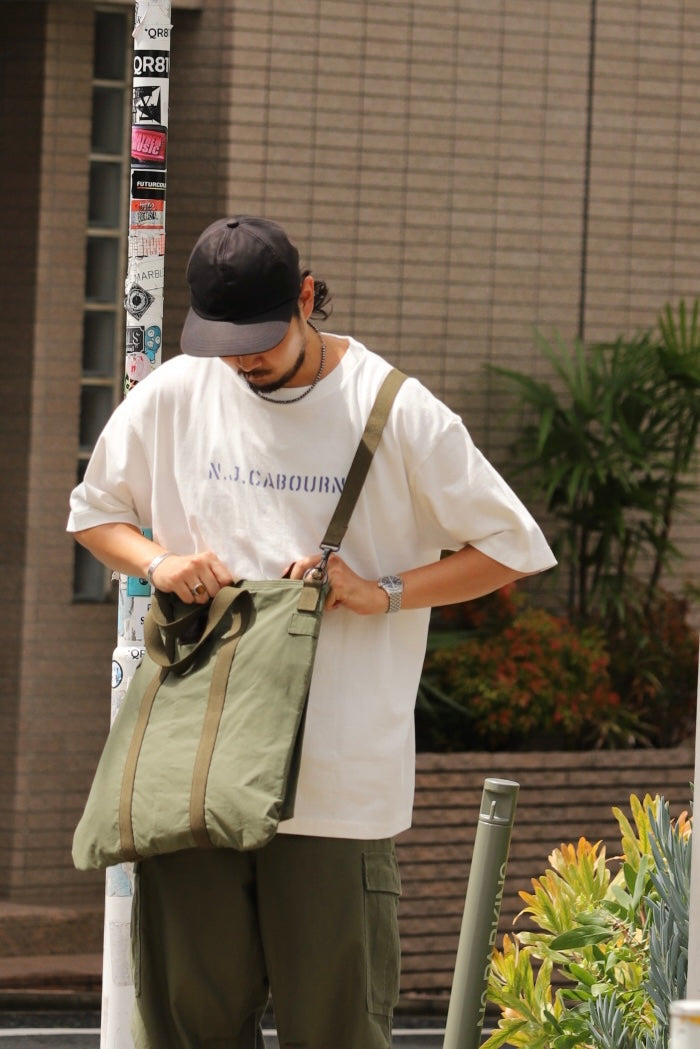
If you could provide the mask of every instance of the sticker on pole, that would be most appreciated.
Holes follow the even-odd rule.
[[[144,316],[155,300],[154,296],[149,292],[138,284],[133,284],[129,288],[126,294],[125,301],[125,308],[128,313],[137,320]]]
[[[153,324],[147,327],[141,326],[126,326],[126,351],[127,357],[131,354],[145,354],[151,363],[155,363],[162,341],[162,334],[160,326]]]
[[[137,0],[136,24],[133,33],[136,49],[138,50],[142,47],[167,44],[169,47],[171,26],[168,12],[164,10],[159,20],[157,4],[150,0],[147,13],[144,17],[139,9],[144,7],[143,0]]]
[[[152,233],[146,228],[135,227],[130,230],[128,242],[128,257],[142,259],[148,257],[161,256],[165,255],[165,234],[163,230],[159,232],[156,226]]]
[[[125,389],[130,390],[137,384],[147,378],[159,363],[159,353],[162,341],[161,327],[155,323],[148,326],[126,326],[126,337]],[[133,589],[134,583],[130,577],[128,593],[137,596],[148,596],[151,590]],[[139,580],[142,585],[144,580]]]
[[[140,232],[144,230],[163,230],[165,225],[165,202],[161,200],[132,200],[130,207],[130,230],[134,232]],[[148,252],[144,251],[143,254],[152,254],[155,252]]]
[[[160,126],[165,124],[168,111],[168,84],[156,83],[147,83],[145,84],[135,84],[133,88],[132,123],[137,126],[150,125]]]
[[[134,51],[133,62],[133,75],[135,79],[169,79],[170,53],[166,50],[158,50],[144,49]]]
[[[131,180],[130,225],[131,233],[151,230],[164,230],[165,221],[166,175],[164,171],[150,168],[148,169],[132,171]],[[133,254],[162,254],[162,252],[144,251]]]
[[[131,159],[134,166],[165,168],[167,148],[167,136],[166,129],[161,125],[149,127],[145,127],[134,125],[132,129],[131,142]]]
[[[165,200],[166,188],[166,177],[165,172],[158,170],[142,170],[132,172],[131,183],[131,197],[136,200]]]

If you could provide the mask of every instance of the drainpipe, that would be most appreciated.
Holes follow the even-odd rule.
[[[588,240],[590,213],[590,192],[593,114],[595,93],[595,73],[597,14],[597,0],[590,0],[588,72],[585,145],[584,158],[584,176],[580,276],[577,338],[583,343],[585,336],[587,293]]]

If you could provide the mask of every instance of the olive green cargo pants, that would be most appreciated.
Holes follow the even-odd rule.
[[[391,1045],[391,1017],[398,995],[400,961],[397,916],[400,883],[392,839],[366,841],[279,835],[263,849],[243,853],[232,850],[186,851],[145,860],[138,864],[132,926],[132,946],[136,1003],[133,1027],[136,1049],[263,1049],[260,1021],[271,991],[280,1047],[288,1049],[385,1049]]]

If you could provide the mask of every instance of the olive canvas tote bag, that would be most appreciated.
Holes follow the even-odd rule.
[[[173,595],[155,591],[144,628],[145,652],[107,738],[73,842],[73,862],[78,869],[95,869],[182,849],[224,847],[246,850],[260,847],[272,838],[281,819],[291,818],[303,735],[303,723],[327,589],[326,560],[339,548],[396,393],[405,376],[393,369],[380,389],[321,547],[322,561],[301,580],[242,581],[224,588],[207,604],[187,604]]]
[[[79,869],[92,869],[184,848],[232,847],[249,850],[268,841],[292,805],[298,747],[326,587],[315,581],[272,580],[251,582],[223,588],[209,605],[187,604],[172,595],[155,592],[145,631],[146,651],[105,743],[85,810],[73,838],[73,860]]]

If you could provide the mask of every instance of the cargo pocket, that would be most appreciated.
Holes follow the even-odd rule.
[[[363,853],[365,949],[367,984],[367,1007],[369,1012],[390,1018],[399,996],[400,964],[400,948],[398,924],[398,905],[401,889],[399,871],[394,852],[377,852]]]

